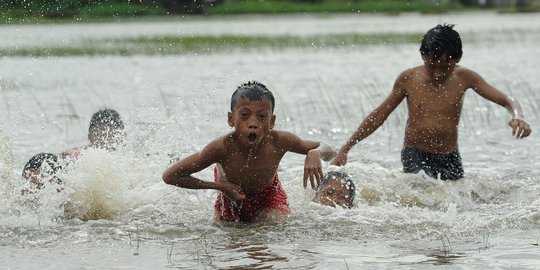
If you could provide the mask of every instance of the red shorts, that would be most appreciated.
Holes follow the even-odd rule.
[[[272,185],[264,190],[263,192],[258,194],[247,196],[245,200],[241,201],[232,201],[228,198],[220,191],[218,191],[214,207],[215,207],[215,215],[218,220],[232,222],[253,222],[262,211],[269,210],[278,211],[288,215],[289,211],[287,196],[276,174]],[[217,174],[217,168],[215,168],[214,173],[215,182],[219,182],[219,178]]]
[[[80,157],[81,155],[81,149],[79,148],[72,148],[74,149],[67,150],[61,153],[61,157],[63,158],[67,158],[76,159]]]

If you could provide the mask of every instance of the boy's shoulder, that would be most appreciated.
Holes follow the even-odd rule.
[[[421,74],[422,74],[423,70],[423,67],[421,66],[417,66],[409,68],[408,68],[401,72],[398,76],[397,80],[405,81],[406,80],[410,80],[416,77]]]
[[[455,70],[454,68],[454,73],[458,75],[459,76],[471,76],[477,74],[477,73],[470,69],[460,65],[456,65]]]
[[[276,130],[272,130],[270,134],[270,138],[272,139],[273,144],[279,147],[280,146],[286,148],[287,148],[292,144],[299,143],[297,142],[301,139],[293,133],[288,131]]]
[[[399,74],[395,80],[393,89],[394,93],[408,94],[407,93],[409,88],[413,87],[417,83],[418,79],[422,77],[423,73],[423,71],[420,66],[415,66],[417,67],[413,67],[406,69]]]
[[[234,144],[234,140],[233,138],[234,134],[232,132],[220,136],[216,138],[207,144],[207,147],[219,148],[223,148],[225,149],[229,147]]]
[[[270,132],[270,136],[275,140],[288,139],[292,138],[297,136],[291,132],[287,131],[279,130],[273,130]]]
[[[59,156],[62,158],[79,158],[81,155],[82,151],[88,149],[89,147],[88,145],[84,145],[84,146],[75,147],[61,152]]]

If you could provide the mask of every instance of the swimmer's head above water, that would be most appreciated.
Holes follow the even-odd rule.
[[[35,155],[26,163],[22,173],[23,178],[29,181],[33,184],[39,189],[43,187],[44,181],[53,182],[59,184],[63,182],[54,175],[61,169],[57,156],[51,153],[40,153]]]
[[[332,172],[327,173],[318,188],[313,201],[328,206],[336,207],[336,205],[346,208],[352,208],[356,192],[356,188],[354,183],[347,173],[335,171],[330,171]]]
[[[116,147],[122,144],[125,136],[124,129],[124,124],[120,115],[118,112],[112,109],[103,109],[93,114],[90,122],[88,136],[91,146],[108,150],[116,150]]]

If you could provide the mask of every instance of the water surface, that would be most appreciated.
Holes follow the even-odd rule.
[[[399,158],[406,119],[406,107],[403,103],[377,132],[350,151],[348,165],[338,169],[325,163],[325,170],[340,169],[352,175],[358,188],[357,207],[351,210],[326,208],[311,202],[314,192],[302,188],[303,156],[287,153],[278,171],[288,194],[292,215],[285,223],[227,226],[212,221],[215,192],[184,190],[165,185],[160,176],[169,163],[169,153],[181,157],[200,149],[212,139],[230,130],[226,123],[230,95],[239,84],[248,80],[258,80],[266,84],[276,95],[277,128],[291,131],[306,139],[322,140],[337,148],[348,138],[363,118],[388,95],[395,78],[403,69],[421,64],[417,44],[384,44],[360,47],[267,49],[198,55],[156,56],[55,57],[43,58],[19,57],[3,58],[0,69],[2,170],[0,201],[0,268],[23,269],[94,269],[98,268],[153,269],[227,269],[244,268],[347,269],[429,269],[437,267],[453,269],[489,268],[502,269],[536,269],[540,264],[539,253],[540,159],[535,153],[540,144],[536,131],[539,121],[539,36],[535,34],[540,24],[540,17],[532,15],[501,15],[490,13],[465,13],[436,16],[406,15],[395,17],[368,15],[237,17],[104,24],[20,26],[2,26],[2,46],[31,46],[79,41],[90,36],[94,38],[129,35],[152,35],[161,31],[183,34],[222,34],[271,35],[289,32],[295,35],[379,31],[422,32],[440,22],[457,23],[456,30],[464,32],[464,54],[461,64],[477,71],[492,84],[520,100],[534,133],[525,140],[514,140],[506,124],[510,118],[505,109],[482,99],[472,91],[466,94],[460,128],[460,148],[466,173],[465,179],[457,182],[442,182],[419,175],[402,174]],[[105,106],[113,107],[124,116],[128,135],[126,148],[114,154],[96,150],[86,151],[80,161],[63,174],[66,189],[61,194],[47,188],[34,197],[20,196],[20,189],[26,185],[19,176],[24,163],[35,153],[46,151],[55,153],[86,143],[88,123],[92,113]],[[76,209],[75,218],[65,218],[63,206],[67,203]],[[213,171],[207,169],[197,175],[211,181]],[[492,38],[492,33],[511,33]]]

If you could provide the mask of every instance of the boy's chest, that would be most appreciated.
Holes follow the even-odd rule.
[[[460,110],[462,105],[462,100],[466,89],[460,81],[456,79],[437,85],[435,85],[424,80],[419,80],[409,86],[407,90],[407,96],[409,108],[415,109],[420,109],[434,111],[449,111]]]
[[[256,179],[267,178],[272,178],[276,171],[282,157],[283,157],[283,152],[271,149],[268,149],[263,151],[251,153],[231,152],[221,163],[228,177],[241,178],[252,178]]]

